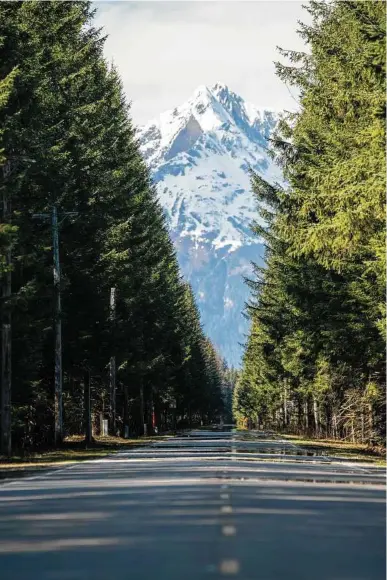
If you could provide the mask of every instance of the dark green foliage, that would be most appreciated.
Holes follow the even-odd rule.
[[[12,247],[13,395],[14,440],[16,444],[47,444],[51,442],[53,418],[53,311],[52,240],[50,223],[35,214],[50,214],[53,204],[57,205],[60,222],[60,254],[62,274],[64,401],[65,431],[73,434],[82,428],[83,389],[85,376],[91,376],[94,423],[98,425],[98,413],[107,414],[109,403],[109,360],[114,354],[117,368],[117,428],[123,431],[126,424],[132,432],[141,432],[140,393],[144,394],[144,419],[151,430],[153,411],[159,426],[169,427],[177,420],[187,419],[190,412],[213,417],[218,411],[221,400],[219,387],[192,295],[187,304],[187,290],[180,278],[176,257],[152,183],[139,151],[127,104],[117,72],[106,63],[102,55],[104,38],[92,25],[93,11],[89,2],[3,2],[0,6],[0,163],[12,169],[1,178],[0,189],[12,201],[11,224],[0,224],[0,269],[5,248]],[[114,323],[110,320],[109,299],[111,288],[116,288],[117,300]],[[171,408],[177,405],[178,409],[173,418]],[[74,216],[65,216],[65,212],[75,212]]]
[[[292,66],[277,65],[281,79],[298,87],[301,97],[301,112],[284,117],[273,143],[274,155],[283,168],[287,184],[286,189],[271,186],[255,175],[252,182],[262,216],[268,227],[256,227],[257,234],[264,237],[267,245],[265,269],[256,269],[249,312],[252,322],[243,368],[234,399],[234,410],[240,421],[247,419],[256,424],[370,441],[385,438],[384,392],[385,388],[383,324],[385,276],[384,270],[385,118],[385,38],[384,34],[385,6],[383,2],[319,2],[310,2],[309,11],[314,18],[311,27],[301,26],[301,34],[309,44],[310,55],[286,52]]]

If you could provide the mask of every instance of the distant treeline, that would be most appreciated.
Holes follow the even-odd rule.
[[[223,411],[221,391],[224,366],[201,327],[198,310],[190,287],[182,280],[172,242],[148,172],[141,157],[119,75],[103,58],[104,35],[93,26],[93,10],[90,2],[0,2],[0,192],[3,202],[0,227],[0,252],[2,345],[1,417],[3,450],[9,452],[9,418],[15,447],[53,444],[54,406],[54,319],[58,301],[54,294],[52,218],[55,209],[58,215],[63,371],[63,435],[83,432],[85,386],[91,387],[92,419],[98,429],[101,412],[108,419],[110,411],[110,360],[114,358],[116,393],[116,432],[143,433],[145,423],[151,433],[155,422],[159,429],[211,421]],[[115,313],[109,307],[112,287],[116,296]],[[12,355],[12,377],[6,364]]]
[[[244,357],[243,370],[234,396],[234,410],[240,422],[321,436],[342,437],[365,442],[382,442],[385,438],[385,160],[385,1],[311,1],[307,9],[311,16],[311,25],[300,24],[300,34],[306,43],[308,53],[281,50],[289,65],[277,64],[277,75],[299,95],[300,105],[298,113],[285,115],[271,144],[274,156],[283,169],[286,186],[270,185],[256,175],[252,175],[252,185],[265,226],[255,225],[256,234],[265,240],[266,250],[264,268],[255,267],[254,279],[249,282],[252,292],[248,310],[251,320],[251,329]]]

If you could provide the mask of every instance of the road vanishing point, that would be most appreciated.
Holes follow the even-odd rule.
[[[269,433],[257,432],[193,431],[121,452],[103,459],[84,462],[28,478],[3,483],[0,487],[0,573],[2,580],[205,580],[230,578],[252,580],[380,580],[386,578],[385,543],[385,470],[381,467],[324,456],[312,456],[305,450]]]

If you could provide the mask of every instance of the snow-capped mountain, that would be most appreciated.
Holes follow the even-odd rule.
[[[267,154],[268,139],[278,120],[278,116],[274,111],[258,108],[246,102],[221,82],[210,88],[201,85],[186,103],[160,115],[159,119],[150,122],[139,130],[141,151],[152,173],[176,248],[183,274],[191,282],[200,309],[205,330],[229,363],[238,367],[248,325],[242,314],[249,292],[242,279],[251,272],[251,259],[258,263],[262,257],[262,247],[250,230],[250,223],[257,218],[248,171],[250,167],[270,181],[281,181],[281,173]]]

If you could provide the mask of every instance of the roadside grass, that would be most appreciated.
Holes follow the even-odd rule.
[[[382,466],[386,466],[386,450],[382,447],[371,447],[365,444],[348,442],[349,441],[326,439],[317,439],[307,438],[296,435],[280,434],[281,438],[287,440],[308,450],[316,452],[320,451],[327,455],[349,459]]]
[[[83,436],[73,436],[65,439],[61,447],[57,449],[37,452],[17,452],[9,458],[0,455],[0,480],[5,479],[26,476],[49,469],[56,468],[87,460],[99,459],[118,452],[119,450],[135,446],[141,446],[157,440],[168,438],[167,436],[149,437],[140,437],[133,439],[125,439],[118,437],[103,437],[95,436],[92,444],[86,447]]]

